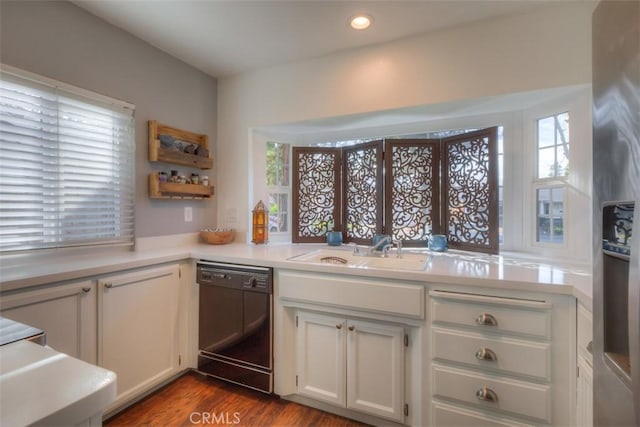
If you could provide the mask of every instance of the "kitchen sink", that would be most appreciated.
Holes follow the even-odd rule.
[[[316,264],[324,264],[349,267],[354,268],[375,268],[419,271],[424,269],[430,254],[408,252],[404,250],[399,258],[394,250],[390,251],[388,257],[355,255],[352,250],[340,249],[318,249],[316,250],[289,258],[290,261],[302,262]]]

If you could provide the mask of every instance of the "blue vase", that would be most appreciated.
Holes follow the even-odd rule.
[[[443,252],[447,251],[448,246],[447,243],[447,237],[444,235],[431,235],[429,238],[429,249],[438,252]]]
[[[339,246],[343,243],[342,236],[342,232],[338,231],[330,231],[326,233],[327,244],[330,246]]]

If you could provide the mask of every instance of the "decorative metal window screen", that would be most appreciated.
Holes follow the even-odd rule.
[[[442,201],[444,234],[447,234],[450,247],[481,252],[497,253],[499,248],[498,223],[498,200],[497,127],[443,139],[443,190]]]
[[[292,239],[293,243],[314,242],[326,242],[325,232],[340,221],[341,204],[340,184],[341,154],[340,149],[326,148],[293,147],[292,151],[293,159],[293,210],[292,214],[293,226]]]
[[[343,226],[346,240],[358,243],[369,243],[373,238],[375,234],[382,232],[383,218],[383,171],[382,167],[383,155],[383,142],[380,140],[342,149],[344,178],[343,189],[343,216]]]
[[[0,78],[0,252],[77,246],[118,245],[134,245],[134,178],[135,152],[133,106],[125,103],[4,66]]]
[[[439,232],[439,140],[418,140],[387,141],[386,167],[387,175],[386,184],[387,198],[386,205],[387,231],[394,240],[401,240],[408,246],[424,246],[426,240],[431,232]]]
[[[332,226],[344,232],[346,242],[369,243],[376,233],[385,232],[408,246],[426,246],[429,234],[446,234],[450,247],[488,253],[499,253],[497,127],[436,140],[416,139],[391,139],[384,142],[377,141],[346,148],[294,148],[293,217],[294,230],[292,242],[325,242],[325,232]],[[341,190],[339,177],[342,171],[344,176]],[[342,212],[342,224],[338,221]]]

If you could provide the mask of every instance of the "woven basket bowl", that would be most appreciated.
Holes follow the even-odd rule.
[[[216,245],[227,244],[233,241],[235,236],[235,230],[228,230],[226,231],[200,231],[200,238],[205,242],[209,244]]]

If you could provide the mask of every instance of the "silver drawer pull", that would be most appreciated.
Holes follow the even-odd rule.
[[[482,313],[482,314],[478,316],[475,320],[476,324],[480,325],[491,326],[497,326],[498,323],[496,318],[492,315],[487,313]]]
[[[337,329],[341,329],[342,328],[342,324],[337,324],[336,327]]]
[[[349,331],[354,331],[355,327],[355,326],[352,325],[348,327]]]
[[[496,402],[498,401],[498,397],[496,393],[492,390],[491,389],[486,387],[482,387],[476,391],[476,396],[479,400],[489,402]]]
[[[89,287],[83,287],[82,290],[84,293],[87,293],[91,291],[91,288]]]
[[[104,286],[105,288],[109,289],[113,287],[113,284],[111,283],[105,283]]]
[[[476,351],[475,356],[478,360],[491,361],[497,361],[497,357],[496,353],[492,350],[484,347]]]

